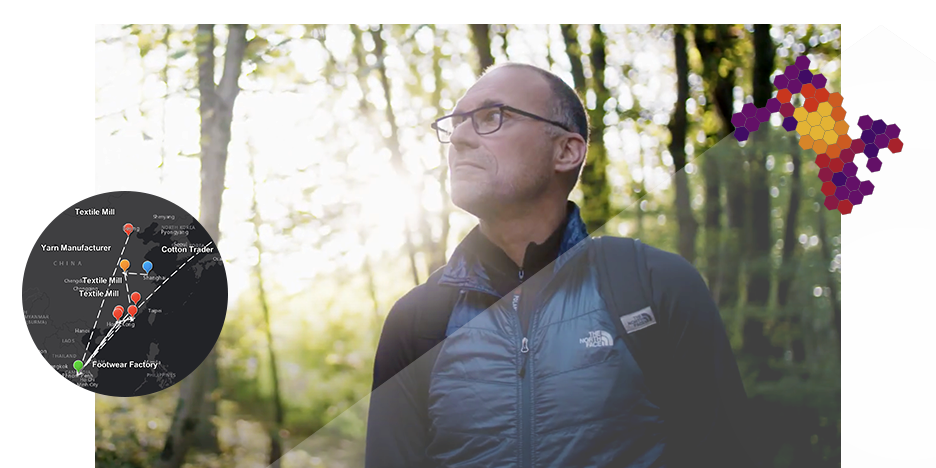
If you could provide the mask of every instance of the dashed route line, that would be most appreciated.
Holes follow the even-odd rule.
[[[119,319],[107,334],[88,359],[88,361],[83,364],[82,370],[87,369],[96,355],[113,335],[124,323],[136,321],[134,317],[128,314],[121,319]],[[138,304],[138,311],[142,311],[143,304],[170,279],[196,256],[203,252],[197,252],[192,255],[171,274],[151,293],[142,301]],[[204,247],[208,247],[212,245],[213,241],[205,245]],[[80,376],[81,371],[77,371],[76,376]],[[121,254],[122,257],[123,250]],[[116,267],[114,271],[116,272]]]
[[[94,324],[91,329],[90,335],[86,349],[81,361],[85,363],[84,359],[87,355],[87,352],[92,341],[94,332],[100,316],[104,304],[106,300],[106,295],[102,300],[101,304],[98,311]],[[124,246],[119,256],[116,264],[113,271],[109,277],[108,280],[107,290],[109,290],[113,278],[115,274],[121,260],[126,247],[129,241],[129,234],[126,238]]]
[[[129,286],[128,282],[129,283],[126,272],[123,273],[125,286],[126,288],[127,296],[127,300],[128,304],[132,303],[131,299],[130,298]]]

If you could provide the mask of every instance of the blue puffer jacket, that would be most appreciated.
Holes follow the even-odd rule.
[[[438,282],[461,289],[449,321],[446,338],[438,352],[431,372],[428,395],[429,442],[426,453],[438,467],[660,467],[666,436],[660,407],[650,400],[640,370],[617,333],[606,306],[599,293],[594,259],[587,247],[589,239],[576,207],[569,215],[560,250],[560,257],[552,264],[524,282],[517,293],[500,298],[487,281],[482,264],[469,252],[456,250]],[[529,330],[523,330],[518,317],[529,313]]]

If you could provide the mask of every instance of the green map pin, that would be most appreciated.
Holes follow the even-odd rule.
[[[81,360],[76,360],[73,364],[73,366],[77,372],[80,372],[83,367],[83,364]]]

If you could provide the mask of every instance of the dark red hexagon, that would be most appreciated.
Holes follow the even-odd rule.
[[[849,148],[848,148],[841,150],[839,158],[843,160],[843,162],[847,163],[851,163],[854,159],[855,153]]]
[[[818,178],[824,182],[831,181],[834,174],[832,170],[827,167],[820,169],[820,170],[818,174]]]
[[[837,189],[837,186],[833,182],[829,181],[823,183],[821,187],[821,192],[827,196],[833,195]]]
[[[890,140],[890,141],[887,147],[891,153],[898,153],[902,151],[903,146],[902,141],[898,138],[894,138]]]
[[[855,154],[859,154],[863,153],[865,145],[865,143],[860,139],[856,139],[852,141],[852,144],[850,148]]]
[[[841,172],[844,167],[844,162],[839,158],[835,158],[830,161],[828,168],[833,171],[833,173]]]
[[[841,200],[838,205],[838,210],[843,214],[850,214],[852,210],[853,206],[851,202],[848,200]]]
[[[829,210],[833,210],[837,208],[839,204],[839,200],[833,195],[831,196],[827,196],[824,202],[824,206]]]
[[[828,167],[831,160],[831,159],[827,154],[823,153],[818,155],[815,161],[818,167],[823,168]]]

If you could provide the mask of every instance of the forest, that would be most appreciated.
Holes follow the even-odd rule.
[[[800,56],[808,56],[812,73],[825,75],[829,92],[840,91],[840,25],[759,24],[547,25],[474,24],[268,25],[99,25],[96,35],[96,120],[98,164],[130,165],[144,190],[171,200],[197,216],[224,256],[229,284],[228,311],[220,339],[200,367],[180,383],[156,394],[130,398],[96,396],[96,467],[361,467],[375,347],[387,312],[395,301],[441,266],[477,220],[450,203],[446,151],[428,124],[447,113],[487,67],[510,60],[550,69],[573,86],[587,107],[592,134],[582,178],[569,197],[579,205],[590,234],[633,237],[686,258],[702,273],[722,314],[749,398],[757,451],[772,467],[840,467],[841,212],[826,209],[814,151],[800,148],[798,133],[785,131],[777,114],[743,143],[732,137],[731,117],[749,102],[761,107],[778,92],[773,79]]]

